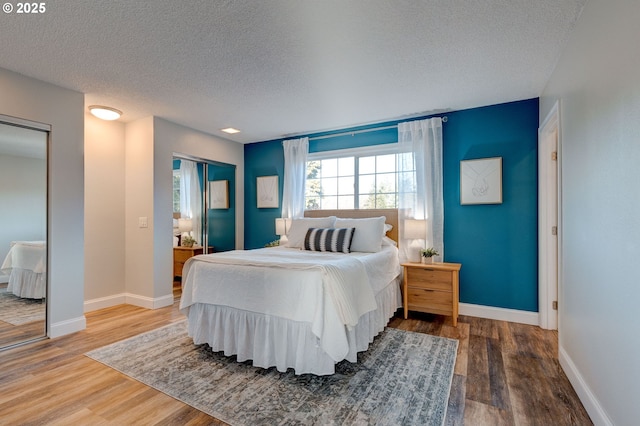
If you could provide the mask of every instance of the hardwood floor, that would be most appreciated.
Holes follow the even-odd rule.
[[[124,305],[87,313],[87,329],[69,336],[37,342],[0,353],[1,374],[0,379],[0,424],[118,425],[133,424],[156,425],[187,425],[224,424],[195,409],[84,356],[85,352],[183,319],[175,303],[172,307],[150,310]],[[592,424],[557,361],[557,334],[531,326],[460,316],[457,328],[452,327],[450,318],[425,314],[412,313],[409,319],[393,318],[389,326],[400,329],[426,333],[459,339],[459,347],[448,410],[447,425],[588,425]]]

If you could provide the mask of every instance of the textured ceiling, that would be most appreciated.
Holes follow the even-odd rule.
[[[295,0],[107,1],[61,0],[46,3],[47,12],[37,15],[1,14],[0,19],[0,67],[84,93],[86,105],[103,104],[123,110],[125,123],[151,114],[201,131],[245,143],[419,115],[444,110],[456,110],[540,96],[586,0],[349,0],[305,1]],[[231,126],[243,132],[229,137],[218,129]]]

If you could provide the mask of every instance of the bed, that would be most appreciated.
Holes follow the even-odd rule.
[[[9,276],[7,291],[21,298],[38,299],[42,299],[46,297],[46,243],[43,241],[14,241],[10,243],[10,249],[0,268],[0,272]]]
[[[376,335],[380,333],[401,304],[400,285],[400,269],[397,247],[397,209],[361,210],[311,211],[306,213],[307,218],[293,221],[287,236],[289,240],[279,247],[236,251],[196,256],[185,262],[180,309],[187,316],[188,332],[195,344],[208,344],[214,352],[222,351],[227,356],[236,355],[239,362],[251,360],[254,366],[265,368],[274,367],[282,373],[291,367],[298,374],[328,375],[335,373],[335,364],[343,360],[357,362],[357,353],[366,350]],[[305,244],[312,244],[311,237],[322,232],[316,243],[334,232],[328,229],[352,229],[351,251],[317,251],[321,245],[300,249],[301,237]]]

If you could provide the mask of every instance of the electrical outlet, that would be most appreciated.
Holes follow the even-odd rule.
[[[147,228],[148,226],[148,218],[146,217],[139,217],[139,228]]]

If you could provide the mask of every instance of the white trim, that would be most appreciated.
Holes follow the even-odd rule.
[[[51,132],[51,125],[21,118],[0,114],[0,121],[9,124],[21,127],[47,132]]]
[[[86,318],[83,316],[75,318],[56,323],[50,324],[50,329],[48,335],[50,338],[54,338],[77,332],[86,329]]]
[[[119,305],[126,303],[126,293],[119,294],[90,300],[84,301],[84,313],[91,312],[97,310]]]
[[[575,390],[591,419],[595,425],[613,426],[613,423],[600,403],[584,379],[568,354],[560,345],[558,358],[561,366]]]
[[[126,293],[125,296],[125,303],[128,304],[145,308],[150,309],[156,309],[164,307],[170,306],[174,303],[174,298],[173,294],[169,294],[158,298],[151,298],[144,296],[137,295]]]
[[[559,101],[556,101],[548,114],[538,129],[538,185],[539,189],[538,206],[538,291],[540,327],[544,329],[558,329],[558,311],[552,310],[552,301],[559,302],[560,240],[559,202],[560,190],[560,158],[553,162],[551,158],[553,152],[559,153],[559,135],[560,131],[559,108]],[[553,236],[550,229],[555,225],[558,230],[557,235]]]
[[[539,314],[536,312],[518,310],[471,304],[459,303],[459,315],[464,315],[482,318],[505,321],[538,326],[539,324]]]
[[[84,313],[124,304],[128,304],[141,307],[148,309],[156,309],[172,305],[174,301],[173,295],[166,295],[156,299],[127,293],[123,293],[114,295],[85,301],[84,304]]]
[[[355,156],[382,155],[389,154],[394,154],[399,152],[399,146],[397,142],[393,143],[388,143],[352,148],[342,149],[327,151],[314,152],[308,154],[307,161],[315,161],[319,160]]]

